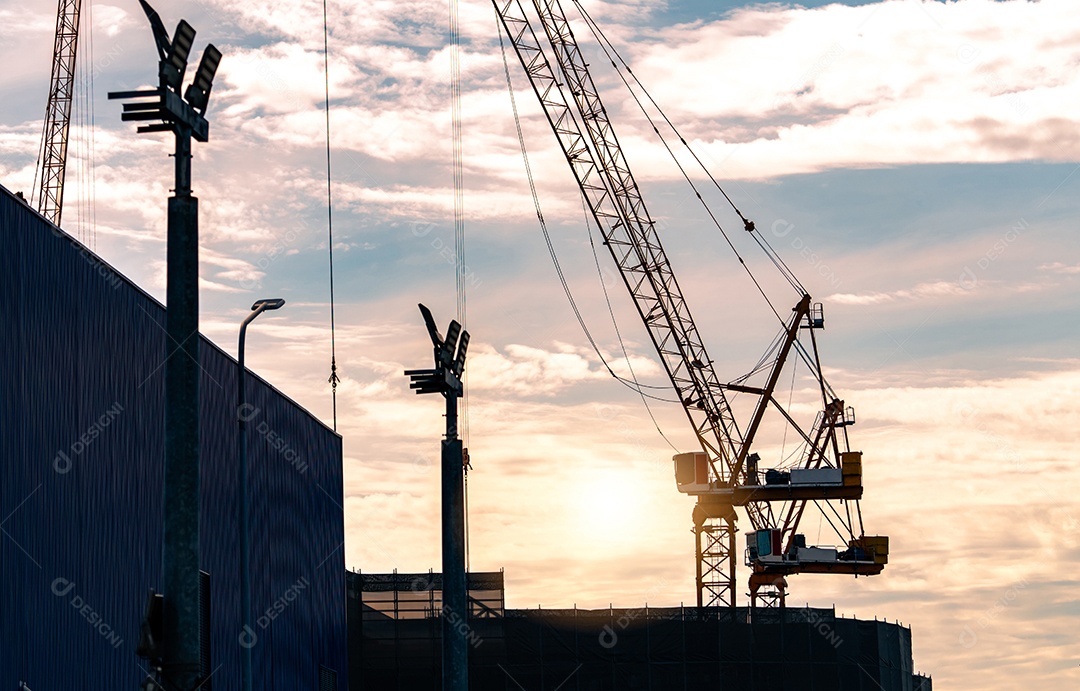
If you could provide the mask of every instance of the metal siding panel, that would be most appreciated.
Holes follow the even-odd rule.
[[[4,433],[0,435],[0,499],[6,519],[0,539],[0,574],[9,586],[0,591],[0,688],[15,688],[23,680],[33,688],[134,688],[142,678],[134,652],[147,587],[160,587],[161,562],[164,362],[166,351],[163,307],[0,188],[0,322],[6,326],[0,348],[0,407]],[[256,649],[257,673],[273,673],[255,683],[262,688],[287,690],[314,686],[320,664],[338,671],[346,669],[341,440],[299,406],[250,374],[251,394],[270,422],[309,463],[303,474],[287,462],[267,438],[249,449],[259,518],[253,521],[253,609],[266,608],[302,575],[310,584],[293,598]],[[239,686],[239,573],[237,436],[234,407],[236,362],[204,339],[202,343],[202,568],[212,574],[214,680],[220,688]],[[61,588],[75,584],[61,596],[52,592],[57,577]],[[93,626],[86,616],[99,616],[102,623]],[[90,607],[81,614],[72,602]],[[116,631],[111,643],[104,631]]]

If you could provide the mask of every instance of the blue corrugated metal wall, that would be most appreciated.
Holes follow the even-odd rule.
[[[0,689],[15,689],[21,680],[35,691],[70,689],[135,689],[145,675],[135,651],[147,588],[161,588],[164,368],[166,347],[165,308],[0,187],[0,529]],[[288,691],[317,688],[320,664],[337,672],[339,690],[347,685],[341,439],[295,403],[253,375],[248,377],[248,400],[260,410],[248,426],[252,487],[252,599],[258,639],[253,650],[255,688]],[[214,689],[239,688],[240,648],[237,426],[235,420],[236,362],[205,339],[201,343],[202,377],[201,544],[202,568],[212,575]]]

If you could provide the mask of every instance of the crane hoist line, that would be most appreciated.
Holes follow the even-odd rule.
[[[850,449],[847,428],[855,422],[854,411],[835,395],[822,373],[816,333],[824,328],[824,313],[755,228],[723,193],[773,266],[798,290],[798,301],[784,320],[697,190],[693,190],[781,324],[779,334],[752,373],[724,383],[716,373],[641,192],[559,0],[532,0],[530,14],[520,0],[492,0],[497,14],[576,181],[702,449],[673,456],[677,489],[697,499],[693,512],[698,606],[736,606],[736,508],[744,510],[751,525],[743,555],[751,571],[749,586],[751,606],[784,606],[788,575],[803,573],[880,574],[888,560],[888,537],[864,535],[858,502],[863,493],[861,452]],[[782,374],[801,359],[815,379],[814,398],[820,398],[820,409],[810,422],[775,396]],[[808,545],[798,529],[808,503],[820,510],[844,545],[840,547]],[[768,435],[778,425],[800,443],[801,452],[790,460]],[[614,50],[587,14],[586,21],[615,67]],[[754,402],[746,416],[734,410],[733,401],[741,395]],[[663,116],[680,141],[686,142]],[[680,165],[687,182],[694,183]]]

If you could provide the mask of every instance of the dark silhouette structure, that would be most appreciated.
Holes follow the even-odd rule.
[[[162,586],[166,308],[0,186],[0,401],[0,632],[0,688],[136,689],[147,674],[145,662],[136,656],[147,593]],[[341,438],[289,398],[249,371],[247,391],[252,500],[253,628],[243,631],[240,602],[239,482],[236,360],[199,335],[199,386],[201,566],[199,658],[204,690],[239,689],[241,650],[251,646],[255,688],[270,690],[320,689],[344,691],[346,671]]]
[[[837,617],[833,610],[812,608],[679,607],[589,610],[517,610],[504,608],[503,573],[469,573],[470,619],[461,625],[470,644],[470,688],[481,691],[553,690],[566,691],[684,690],[737,691],[931,691],[931,679],[913,673],[910,629],[898,624]],[[438,689],[439,670],[441,578],[439,574],[380,574],[348,573],[350,686],[351,690],[422,691]]]

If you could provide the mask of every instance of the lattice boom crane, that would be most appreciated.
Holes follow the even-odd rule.
[[[881,571],[887,559],[887,537],[863,537],[857,503],[862,494],[860,453],[849,450],[846,427],[854,422],[854,413],[833,395],[821,372],[814,332],[825,325],[821,309],[803,290],[790,318],[757,368],[736,383],[720,383],[639,190],[559,0],[533,0],[532,4],[555,62],[550,61],[520,0],[493,0],[493,5],[566,158],[574,176],[699,441],[702,451],[674,456],[678,490],[698,497],[693,515],[696,544],[698,605],[735,606],[736,507],[744,507],[755,530],[748,535],[747,560],[753,571],[750,581],[751,604],[761,597],[768,604],[783,605],[787,574],[810,572],[872,575]],[[806,363],[818,381],[823,409],[806,431],[774,396],[781,373],[793,352]],[[796,468],[766,471],[764,485],[759,481],[759,455],[751,450],[767,413],[774,407],[804,445]],[[796,534],[807,501],[822,502],[833,510],[847,540],[846,550],[806,547],[804,536]],[[757,398],[747,425],[739,427],[730,399],[742,393]],[[857,537],[849,503],[844,506],[846,518],[830,504],[832,499],[855,503],[859,525]],[[749,386],[750,376],[768,374],[761,385]],[[812,349],[803,346],[799,337],[802,331],[809,332]],[[753,223],[744,219],[746,231],[755,232]]]

